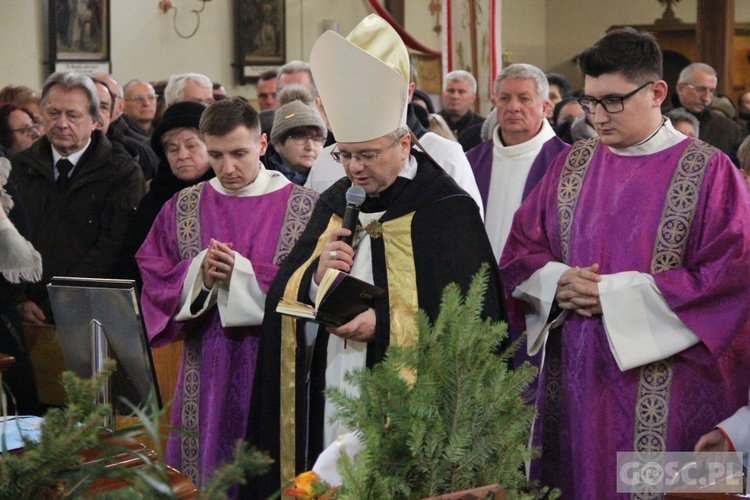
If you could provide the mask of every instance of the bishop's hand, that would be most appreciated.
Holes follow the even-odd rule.
[[[349,273],[353,264],[354,252],[353,247],[337,239],[342,236],[347,236],[351,234],[350,229],[338,228],[332,231],[326,243],[323,247],[318,262],[318,266],[314,276],[315,285],[319,285],[327,269],[332,268]]]

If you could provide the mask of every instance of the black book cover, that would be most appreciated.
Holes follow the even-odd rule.
[[[341,326],[368,309],[377,298],[383,295],[384,290],[341,271],[333,269],[327,269],[318,291],[318,298],[315,306],[284,298],[279,302],[276,311],[282,314],[293,316],[336,327]]]

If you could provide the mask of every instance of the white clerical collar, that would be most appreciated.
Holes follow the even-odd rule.
[[[657,129],[648,137],[643,141],[635,145],[626,148],[618,149],[609,147],[610,151],[618,155],[627,156],[639,156],[657,153],[667,149],[681,142],[687,138],[684,134],[675,129],[667,118],[662,117],[662,121]]]
[[[56,165],[60,159],[65,158],[69,160],[71,164],[75,167],[91,143],[91,138],[89,137],[88,141],[84,147],[78,151],[66,157],[64,157],[51,145],[53,161],[53,165]],[[70,171],[72,172],[72,168]]]
[[[256,178],[253,182],[242,188],[235,190],[227,190],[221,183],[217,177],[210,179],[209,183],[215,190],[221,194],[229,196],[257,196],[267,194],[281,189],[291,182],[278,171],[269,171],[260,163],[260,169]]]
[[[418,166],[416,159],[414,156],[409,155],[408,159],[405,162],[400,173],[398,175],[399,177],[403,177],[411,180],[415,177],[417,172]]]
[[[540,131],[534,137],[527,141],[516,145],[508,146],[504,145],[500,138],[500,128],[498,124],[492,134],[494,148],[494,152],[499,155],[507,158],[519,156],[533,152],[537,153],[546,142],[555,136],[555,133],[548,121],[544,118]]]

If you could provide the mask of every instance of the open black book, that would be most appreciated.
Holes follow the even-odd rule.
[[[370,307],[375,299],[379,297],[384,293],[383,289],[363,281],[339,270],[329,268],[321,281],[314,306],[283,297],[277,305],[276,311],[282,314],[296,317],[336,327],[343,325]]]

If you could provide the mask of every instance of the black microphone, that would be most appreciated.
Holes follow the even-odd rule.
[[[365,200],[366,194],[363,188],[359,186],[352,185],[346,192],[346,207],[342,227],[351,230],[351,235],[339,237],[339,241],[342,241],[351,246],[358,221],[358,218],[360,210],[359,208]]]

